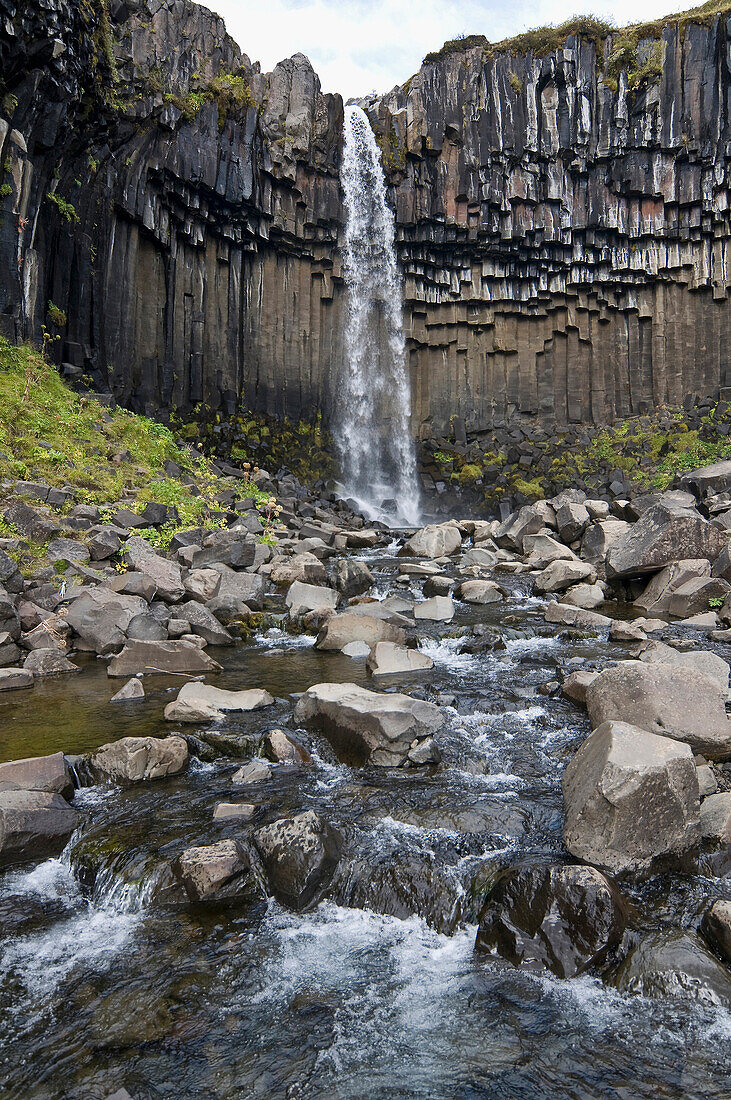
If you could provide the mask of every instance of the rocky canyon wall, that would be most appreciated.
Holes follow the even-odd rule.
[[[731,387],[729,340],[729,143],[731,22],[704,9],[694,20],[676,19],[630,36],[590,31],[546,43],[457,42],[427,62],[405,86],[365,104],[381,144],[397,216],[416,433],[444,434],[457,417],[474,433],[523,415],[559,424],[607,420]],[[228,416],[240,402],[269,414],[310,417],[336,402],[345,304],[339,250],[344,218],[338,178],[343,112],[341,97],[323,94],[308,60],[299,54],[263,75],[226,35],[221,19],[188,0],[35,0],[23,5],[0,0],[0,331],[14,338],[40,338],[42,326],[57,337],[50,350],[69,373],[83,371],[131,407],[150,412],[204,403]]]

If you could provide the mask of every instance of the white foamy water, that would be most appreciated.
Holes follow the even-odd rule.
[[[273,627],[265,632],[256,634],[254,640],[256,644],[272,650],[278,649],[311,648],[316,643],[316,636],[303,634],[291,634],[278,628]]]
[[[459,653],[459,649],[464,640],[460,637],[435,639],[429,638],[421,639],[418,644],[419,651],[432,659],[437,667],[446,669],[451,672],[462,672],[473,671],[479,667],[480,658],[476,655]]]

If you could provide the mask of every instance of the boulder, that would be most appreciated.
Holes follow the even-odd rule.
[[[449,596],[453,582],[449,577],[440,575],[435,575],[427,578],[422,589],[423,595],[428,598],[434,596]]]
[[[586,694],[589,687],[598,677],[599,672],[594,670],[578,670],[569,674],[564,681],[562,687],[562,694],[567,698],[581,705],[586,705]]]
[[[650,664],[668,664],[693,669],[715,681],[726,696],[729,690],[729,680],[731,669],[725,660],[710,650],[677,650],[654,639],[641,646],[638,654],[641,661]]]
[[[657,997],[675,1002],[683,997],[713,1007],[731,1008],[731,976],[726,968],[716,960],[697,936],[691,932],[675,931],[662,931],[647,936],[633,949],[610,980],[621,992],[638,994],[644,997]]]
[[[234,823],[247,824],[252,821],[256,813],[257,808],[254,804],[240,803],[232,803],[224,802],[216,805],[214,809],[213,818],[214,822],[226,824]]]
[[[555,515],[559,536],[564,543],[572,543],[580,537],[589,524],[590,520],[590,515],[584,504],[572,502],[566,502],[556,509]]]
[[[703,839],[720,845],[731,845],[731,792],[712,793],[701,802],[700,815],[700,826]]]
[[[703,502],[713,501],[714,498],[731,490],[731,460],[726,459],[717,463],[680,474],[678,478],[679,485],[699,500]]]
[[[261,611],[263,607],[265,584],[263,577],[256,574],[238,572],[220,563],[214,563],[211,567],[211,571],[217,572],[220,578],[218,591],[215,597],[207,602],[207,606],[213,613],[217,615],[217,608],[222,605],[238,607],[240,615],[248,615],[249,611]]]
[[[606,961],[607,957],[620,944],[626,923],[626,907],[616,887],[593,867],[555,866],[511,868],[499,875],[481,914],[476,943],[476,950],[494,953],[516,966],[548,969],[561,978],[570,978]]]
[[[51,539],[46,549],[46,555],[50,563],[60,562],[85,563],[90,561],[90,552],[85,545],[75,540],[66,538]]]
[[[273,584],[280,586],[288,586],[298,581],[314,585],[327,585],[327,574],[325,565],[313,554],[305,552],[292,557],[276,560],[273,564],[269,575]]]
[[[594,729],[607,721],[628,723],[646,731],[687,743],[696,751],[711,759],[724,759],[731,756],[731,723],[726,715],[723,693],[715,680],[683,664],[650,664],[638,661],[627,661],[606,670],[596,679],[587,691],[587,709]]]
[[[596,580],[596,572],[592,566],[580,561],[555,560],[537,575],[534,580],[534,586],[537,592],[545,593],[562,591],[580,582],[587,581],[591,583]]]
[[[125,737],[117,741],[102,746],[88,757],[90,770],[99,780],[133,783],[163,778],[180,773],[188,764],[188,749],[186,741],[182,737],[173,735],[161,739],[150,737]]]
[[[622,520],[614,519],[605,519],[590,525],[583,534],[580,551],[581,559],[597,567],[598,572],[603,576],[607,557],[614,547],[622,543],[632,529],[632,525]]]
[[[147,612],[148,608],[146,600],[137,596],[114,592],[107,588],[98,587],[86,589],[70,603],[66,617],[67,622],[83,643],[76,647],[102,655],[114,653],[125,644],[127,630],[134,617]]]
[[[378,642],[372,649],[366,663],[367,667],[373,676],[387,676],[419,672],[428,670],[434,667],[434,663],[431,658],[415,649],[411,649],[391,642]]]
[[[295,581],[288,590],[285,603],[292,618],[298,618],[312,611],[334,611],[338,603],[339,593],[328,587],[307,584],[303,582]]]
[[[465,565],[477,566],[481,569],[492,569],[497,563],[498,559],[497,552],[479,546],[471,549],[465,553],[462,560]]]
[[[208,607],[194,600],[190,600],[177,606],[175,610],[177,615],[190,624],[192,632],[197,636],[203,638],[209,645],[224,646],[232,645],[234,640],[230,633],[223,627]]]
[[[544,513],[537,505],[525,505],[518,511],[510,515],[496,529],[493,536],[498,546],[503,548],[522,552],[526,537],[541,532],[546,525]]]
[[[609,631],[609,639],[618,642],[641,642],[646,640],[646,635],[640,626],[630,621],[612,620]]]
[[[203,548],[194,550],[188,562],[190,568],[196,569],[221,564],[236,570],[246,570],[253,566],[256,556],[256,548],[258,544],[249,531],[244,528],[239,527],[214,531],[205,535]]]
[[[164,716],[167,720],[186,723],[204,722],[221,718],[225,712],[234,711],[242,712],[258,710],[274,704],[274,699],[266,690],[258,688],[239,691],[228,691],[203,683],[192,681],[183,685],[176,699],[165,707]]]
[[[404,545],[399,552],[403,556],[414,556],[431,559],[452,555],[462,548],[462,536],[456,524],[448,523],[428,525],[415,533]]]
[[[183,886],[190,902],[223,902],[247,900],[254,901],[259,899],[260,893],[252,875],[249,857],[236,840],[228,839],[213,844],[185,849],[173,862],[173,872]]]
[[[263,863],[272,892],[283,903],[297,910],[305,909],[317,901],[331,880],[341,854],[342,842],[338,833],[312,810],[279,820],[254,831],[254,841]]]
[[[643,592],[634,602],[638,607],[652,615],[668,613],[672,597],[678,588],[682,588],[688,581],[711,576],[711,564],[706,558],[701,559],[687,559],[671,563],[654,576]]]
[[[505,592],[497,583],[486,580],[475,579],[462,582],[458,589],[458,597],[467,603],[483,605],[500,602],[505,598]],[[426,585],[424,591],[426,592]]]
[[[662,504],[658,504],[648,510],[612,548],[608,555],[606,565],[608,579],[618,579],[654,572],[674,562],[691,558],[704,558],[714,561],[726,546],[728,540],[726,534],[700,516],[687,512],[678,512]]]
[[[593,584],[581,583],[575,585],[563,592],[561,599],[562,603],[587,610],[592,610],[607,600],[601,581]]]
[[[107,674],[111,677],[128,677],[143,673],[186,673],[195,674],[220,670],[221,666],[206,654],[197,646],[182,640],[161,642],[150,642],[134,641],[127,644],[119,655],[112,659],[107,668]]]
[[[186,594],[191,598],[204,603],[215,598],[219,591],[222,576],[214,569],[204,568],[189,570],[183,577],[183,583]]]
[[[264,737],[262,743],[262,749],[267,758],[276,763],[291,766],[298,766],[302,764],[311,763],[312,757],[305,747],[292,737],[280,729],[271,729]]]
[[[340,652],[345,655],[352,658],[359,658],[370,656],[371,648],[367,643],[359,641],[355,641],[347,644],[342,648]]]
[[[127,639],[131,641],[162,641],[167,639],[168,631],[158,618],[148,612],[135,616],[131,619],[126,632]]]
[[[244,786],[267,781],[272,778],[272,771],[268,764],[263,759],[255,759],[240,767],[233,775],[231,781],[234,786]]]
[[[59,534],[59,528],[57,524],[46,516],[36,511],[27,505],[19,501],[15,501],[6,508],[3,517],[6,523],[13,528],[23,537],[42,544],[48,543]]]
[[[576,857],[615,875],[632,874],[642,876],[668,869],[688,869],[694,865],[700,840],[698,780],[691,749],[685,744],[647,732],[625,722],[606,721],[590,735],[566,768],[562,782],[566,813],[564,840],[567,848]],[[587,697],[594,691],[596,681],[588,688]]]
[[[144,687],[140,679],[133,677],[110,699],[110,703],[118,703],[140,699],[145,697]]]
[[[345,598],[349,598],[360,595],[368,591],[374,583],[374,577],[364,562],[344,558],[336,561],[331,568],[330,580],[335,589]]]
[[[552,602],[547,605],[544,615],[546,622],[574,627],[578,629],[589,629],[602,630],[608,628],[612,621],[609,617],[596,612],[583,609],[559,602]]]
[[[319,633],[316,642],[316,648],[322,650],[341,650],[351,642],[365,642],[370,648],[380,641],[389,641],[404,645],[407,639],[406,633],[401,624],[401,617],[384,611],[383,618],[362,614],[357,608],[332,615]]]
[[[704,915],[700,928],[702,933],[708,942],[724,957],[727,962],[731,964],[731,900],[721,900],[715,902]]]
[[[544,533],[537,534],[524,537],[523,544],[524,553],[527,553],[526,564],[532,569],[543,570],[554,561],[563,560],[574,561],[578,560],[575,554],[568,547],[551,536]]]
[[[78,816],[60,794],[46,791],[11,789],[0,791],[0,866],[18,863],[57,855],[62,851],[77,824]]]
[[[443,622],[450,622],[454,616],[455,610],[453,600],[447,596],[434,596],[414,606],[414,618],[417,620],[425,620]]]
[[[731,591],[731,585],[721,578],[701,577],[688,580],[680,586],[669,596],[667,610],[670,615],[684,619],[694,617],[708,612],[712,605],[711,600],[725,600]]]
[[[121,540],[115,528],[104,525],[91,528],[91,535],[87,544],[90,555],[92,561],[103,561],[118,553],[121,547]]]
[[[180,567],[157,553],[146,540],[138,536],[132,536],[127,541],[124,548],[125,558],[133,570],[142,573],[151,578],[154,583],[157,597],[167,602],[178,602],[185,594]]]
[[[65,657],[63,653],[48,649],[40,649],[29,653],[24,662],[23,669],[38,677],[78,673],[80,668]]]
[[[718,782],[711,766],[707,764],[703,764],[696,767],[701,801],[708,796],[717,792],[718,788]]]
[[[322,683],[309,688],[298,701],[295,710],[295,721],[320,727],[345,762],[367,763],[384,766],[403,766],[407,764],[409,753],[419,742],[440,730],[445,722],[440,709],[432,704],[402,694],[373,692],[353,684]]]
[[[34,757],[0,763],[0,790],[35,790],[62,795],[66,799],[72,798],[74,786],[70,770],[62,752],[57,753],[40,757]]]
[[[0,692],[8,691],[32,687],[34,682],[34,676],[32,671],[20,668],[2,668],[0,671]]]

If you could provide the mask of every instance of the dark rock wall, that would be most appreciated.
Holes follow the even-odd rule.
[[[0,331],[17,339],[57,335],[50,353],[139,411],[188,410],[202,401],[228,415],[240,400],[262,412],[308,417],[336,403],[345,311],[338,244],[344,221],[338,182],[343,107],[339,96],[323,95],[309,61],[300,54],[263,75],[227,36],[221,19],[188,0],[0,0]],[[384,150],[398,220],[416,429],[422,435],[444,434],[455,416],[478,432],[521,414],[558,422],[601,422],[731,386],[729,355],[729,24],[720,17],[705,25],[667,26],[662,35],[662,76],[633,91],[621,74],[615,91],[602,80],[612,46],[572,37],[547,57],[470,49],[428,64],[404,87],[366,105]],[[242,98],[213,87],[223,74],[234,76]],[[54,326],[47,314],[49,300],[68,315],[66,326]]]

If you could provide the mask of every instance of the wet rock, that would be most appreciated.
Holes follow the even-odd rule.
[[[368,657],[371,651],[371,647],[367,643],[359,641],[347,643],[342,649],[341,653],[352,658],[357,658]],[[386,643],[375,643],[378,644],[388,644]]]
[[[327,585],[327,574],[325,565],[314,555],[306,552],[287,559],[281,559],[274,562],[269,575],[272,583],[279,586],[288,586],[298,581],[314,585]]]
[[[449,596],[453,583],[451,579],[445,576],[437,576],[428,577],[423,586],[423,595],[428,598],[434,596]]]
[[[415,739],[411,744],[407,757],[408,761],[415,766],[425,766],[439,763],[441,760],[441,753],[437,744],[433,737],[427,737],[421,740]]]
[[[131,988],[117,989],[103,997],[96,1006],[89,1023],[92,1046],[100,1050],[111,1049],[115,1051],[125,1050],[164,1039],[173,1030],[174,1022],[167,999],[155,989],[145,989],[138,983]],[[130,1096],[125,1089],[119,1090],[123,1098]]]
[[[158,779],[177,774],[184,770],[188,762],[188,746],[181,736],[172,735],[161,739],[150,737],[125,737],[115,742],[104,745],[89,756],[89,769],[98,779],[123,783],[134,783]]]
[[[39,858],[45,858],[59,854],[65,846],[77,823],[78,816],[60,794],[35,790],[0,790],[0,867]]]
[[[587,581],[591,583],[596,579],[596,572],[592,566],[580,561],[556,560],[549,565],[534,578],[534,585],[537,592],[545,593],[562,591],[580,582]]]
[[[107,674],[111,677],[128,677],[143,673],[187,673],[194,674],[220,670],[221,666],[196,646],[186,641],[177,640],[162,642],[148,642],[136,641],[128,643],[119,655],[112,659],[107,668]]]
[[[586,693],[589,687],[595,680],[598,676],[600,672],[593,670],[578,670],[569,674],[565,679],[562,686],[562,694],[567,698],[581,705],[586,705]]]
[[[462,582],[458,589],[458,597],[467,603],[483,605],[500,602],[505,598],[505,592],[499,585],[492,581],[475,579]]]
[[[603,672],[587,690],[587,709],[594,729],[606,721],[628,723],[646,731],[687,743],[696,751],[711,759],[724,759],[731,755],[731,724],[726,715],[723,693],[715,681],[694,669],[678,664],[648,664],[637,661],[626,661]]]
[[[297,766],[311,762],[312,758],[308,750],[295,739],[280,729],[273,729],[266,734],[262,742],[262,748],[266,756],[273,762],[286,765]]]
[[[559,602],[552,602],[547,605],[544,615],[546,622],[565,625],[583,629],[589,629],[602,630],[608,628],[611,624],[612,620],[607,616]]]
[[[460,549],[462,544],[462,536],[457,526],[451,523],[428,525],[415,533],[404,545],[399,552],[401,555],[421,557],[431,559],[452,555]]]
[[[390,642],[379,642],[372,649],[366,663],[367,667],[374,676],[387,676],[425,671],[434,667],[434,663],[432,659],[416,650]]]
[[[704,915],[700,926],[702,934],[709,943],[714,948],[724,957],[727,962],[731,963],[731,901],[720,900],[714,903]]]
[[[210,845],[188,848],[177,857],[173,864],[173,872],[182,884],[190,901],[195,902],[249,901],[258,900],[259,892],[254,882],[248,856],[236,840],[228,839]]]
[[[367,592],[375,582],[372,574],[364,562],[343,558],[335,562],[331,568],[330,579],[334,587],[347,599]]]
[[[139,536],[131,536],[125,544],[125,557],[132,569],[151,578],[154,583],[157,596],[167,602],[176,602],[184,596],[185,592],[180,567],[155,552],[148,542]]]
[[[645,513],[612,548],[607,557],[607,577],[617,579],[657,571],[671,563],[690,558],[704,558],[714,561],[727,544],[727,537],[723,532],[698,515],[677,512],[663,505],[656,505]]]
[[[110,699],[110,703],[118,703],[141,699],[145,697],[144,687],[140,679],[133,677]]]
[[[263,760],[259,759],[255,759],[244,765],[235,772],[232,777],[232,784],[236,786],[242,786],[269,781],[272,777],[272,771],[268,764]]]
[[[209,608],[197,601],[192,600],[179,604],[176,608],[176,613],[189,623],[194,634],[203,639],[207,644],[219,646],[228,646],[233,644],[234,640],[230,633],[223,627]]]
[[[290,586],[285,601],[287,607],[292,618],[298,618],[310,612],[334,611],[337,605],[339,597],[338,593],[332,589],[322,586],[306,584],[297,581]]]
[[[187,723],[205,722],[221,718],[226,711],[246,712],[258,710],[274,704],[274,699],[266,690],[257,688],[240,691],[228,691],[203,683],[192,681],[183,685],[176,699],[165,707],[164,716],[166,720]]]
[[[465,565],[472,566],[476,566],[481,569],[492,569],[497,564],[498,556],[494,550],[490,550],[483,547],[475,547],[465,553],[462,560]],[[433,593],[437,595],[442,593]]]
[[[676,1001],[683,998],[714,1006],[731,1007],[731,975],[713,956],[698,937],[691,932],[665,931],[646,936],[630,953],[610,980],[620,991],[648,997],[668,998]]]
[[[667,869],[687,869],[695,864],[700,839],[698,782],[692,753],[688,745],[649,733],[623,722],[607,721],[590,735],[566,768],[562,782],[566,813],[564,840],[568,849],[573,855],[614,875],[645,875]]]
[[[270,886],[276,897],[285,904],[297,910],[304,909],[317,901],[330,882],[341,854],[342,841],[338,833],[312,810],[291,817],[281,819],[254,832],[254,841],[262,859]]]
[[[702,836],[704,840],[723,845],[731,845],[731,792],[712,793],[701,802],[700,815],[700,827]]]
[[[29,653],[24,662],[23,668],[38,677],[78,673],[82,670],[60,652],[48,649],[40,649]]]
[[[626,921],[626,906],[616,887],[594,868],[573,866],[512,867],[498,876],[481,915],[476,944],[476,950],[494,953],[516,966],[547,968],[562,978],[570,978],[604,962],[621,941]]]
[[[443,622],[450,622],[454,616],[455,612],[454,603],[450,597],[440,596],[434,596],[414,606],[414,617],[418,620],[425,620]]]
[[[320,727],[345,761],[387,766],[404,766],[415,740],[420,741],[439,731],[445,722],[442,712],[432,704],[397,693],[376,693],[352,684],[334,684],[322,683],[309,688],[300,699],[295,709],[295,721]]]
[[[33,686],[34,678],[32,671],[21,668],[2,668],[0,671],[0,692],[9,691],[32,687]]]
[[[230,803],[224,802],[217,805],[214,810],[213,817],[214,822],[225,824],[236,823],[245,824],[250,822],[256,814],[257,807],[253,804],[239,803]]]
[[[322,650],[341,650],[351,642],[363,642],[371,648],[380,641],[389,641],[403,645],[407,639],[405,631],[401,625],[402,618],[394,613],[383,612],[383,617],[364,614],[359,610],[353,609],[334,614],[327,622],[317,637],[316,648]]]
[[[583,582],[571,587],[562,594],[560,602],[586,610],[592,610],[601,604],[607,599],[601,583],[588,584]]]
[[[35,790],[60,794],[67,800],[72,797],[74,788],[70,770],[64,756],[61,751],[47,756],[35,757],[0,763],[0,790]]]

